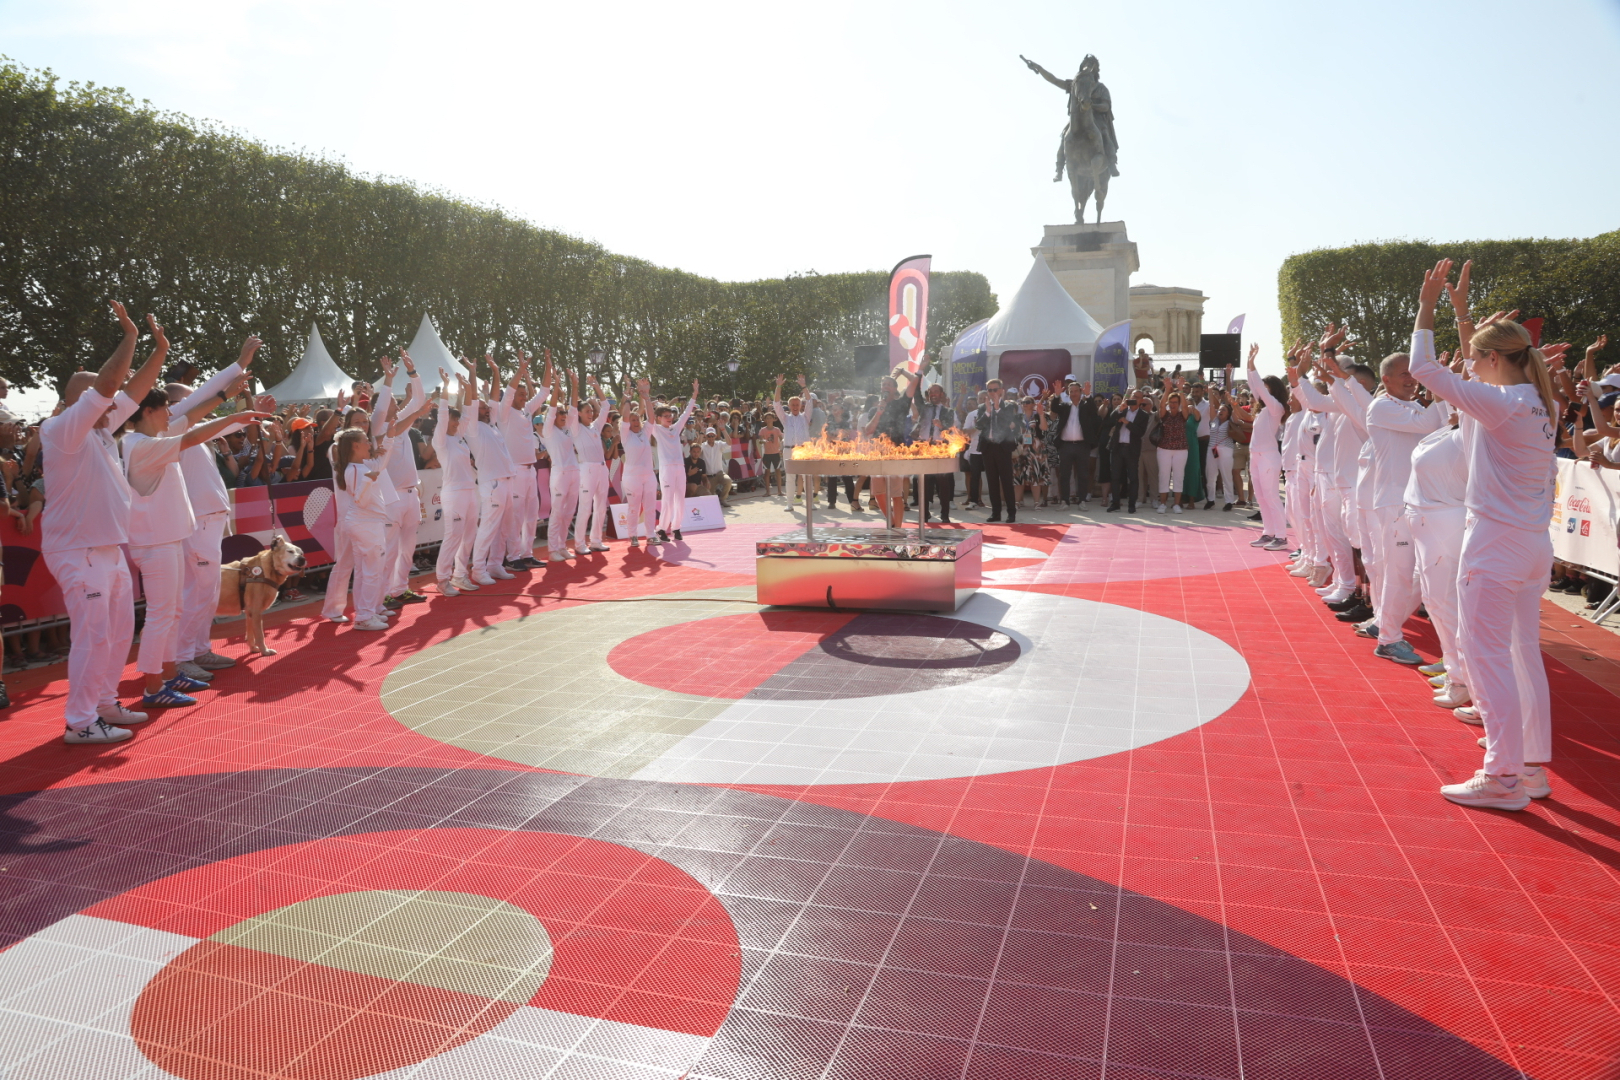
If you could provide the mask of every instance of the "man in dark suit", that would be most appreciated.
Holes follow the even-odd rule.
[[[1094,452],[1099,445],[1102,421],[1097,398],[1092,396],[1089,382],[1083,387],[1072,379],[1067,385],[1064,395],[1055,401],[1052,414],[1057,431],[1058,465],[1057,483],[1059,496],[1065,505],[1086,505],[1093,486]]]
[[[1109,415],[1106,421],[1106,435],[1110,451],[1111,477],[1111,499],[1107,512],[1119,511],[1122,493],[1128,501],[1128,512],[1135,513],[1138,494],[1139,479],[1138,464],[1152,414],[1138,391],[1132,391],[1123,404]]]
[[[1025,425],[1021,411],[1017,405],[1006,399],[1004,385],[1000,379],[991,379],[986,386],[988,398],[977,414],[976,423],[980,433],[980,449],[991,505],[991,514],[987,522],[1001,522],[1003,501],[1007,507],[1007,523],[1016,522],[1017,497],[1013,474],[1012,456],[1015,448],[1021,444]]]

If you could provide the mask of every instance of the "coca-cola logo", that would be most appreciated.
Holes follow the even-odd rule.
[[[1568,503],[1568,510],[1588,513],[1592,513],[1592,506],[1589,498],[1578,496],[1572,496]]]

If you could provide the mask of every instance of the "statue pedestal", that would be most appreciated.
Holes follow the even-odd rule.
[[[1139,269],[1137,247],[1128,237],[1125,222],[1115,221],[1095,224],[1047,225],[1041,244],[1031,249],[1032,254],[1044,257],[1058,281],[1075,301],[1104,328],[1130,317],[1130,275]]]

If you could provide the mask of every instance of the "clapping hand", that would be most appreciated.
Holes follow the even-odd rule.
[[[146,319],[153,334],[157,351],[166,353],[170,344],[161,325],[157,322],[154,314],[148,314]]]
[[[111,304],[111,308],[119,322],[121,328],[126,337],[138,335],[138,328],[128,314],[124,306],[121,302],[114,300]]]

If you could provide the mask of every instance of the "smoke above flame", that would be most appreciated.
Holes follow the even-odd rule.
[[[841,439],[830,438],[824,435],[797,445],[791,451],[791,460],[882,460],[941,459],[955,457],[970,443],[970,437],[954,427],[941,433],[940,440],[935,442],[917,442],[904,445],[896,444],[885,436],[873,438]]]

